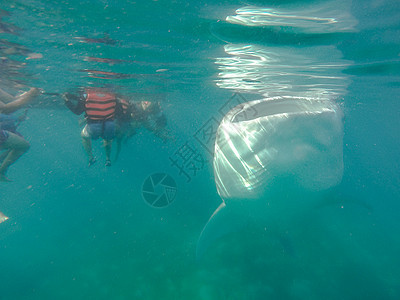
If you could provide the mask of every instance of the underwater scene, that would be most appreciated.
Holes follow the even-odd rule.
[[[396,0],[195,0],[0,0],[0,300],[95,299],[190,299],[194,300],[235,299],[257,300],[272,299],[400,299],[400,12],[400,2]]]

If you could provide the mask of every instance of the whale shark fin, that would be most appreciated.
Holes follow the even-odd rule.
[[[199,262],[207,250],[215,241],[224,236],[232,232],[236,232],[244,227],[244,219],[232,212],[231,206],[226,206],[224,201],[215,211],[212,215],[203,229],[200,235],[199,239],[197,243],[196,254],[196,258]]]

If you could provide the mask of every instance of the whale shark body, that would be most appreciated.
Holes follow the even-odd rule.
[[[274,97],[249,102],[237,106],[226,114],[219,126],[216,137],[213,164],[217,190],[223,202],[212,215],[201,233],[197,246],[197,258],[201,257],[209,246],[220,237],[241,225],[240,220],[259,217],[270,222],[290,218],[309,209],[321,200],[321,195],[341,182],[343,171],[343,115],[339,106],[329,99],[301,97]]]

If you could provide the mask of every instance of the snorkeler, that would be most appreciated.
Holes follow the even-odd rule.
[[[143,127],[152,132],[164,141],[175,139],[169,133],[166,127],[167,125],[167,119],[161,108],[160,102],[141,101],[139,102],[125,102],[125,109],[124,107],[122,113],[117,115],[117,127],[116,140],[117,146],[115,160],[117,160],[120,153],[123,141],[126,141],[133,136],[140,127]]]
[[[91,139],[95,140],[101,137],[103,140],[106,158],[106,166],[111,166],[111,157],[112,142],[115,136],[115,121],[114,121],[117,108],[119,106],[119,102],[117,96],[103,88],[87,88],[81,96],[77,96],[67,93],[63,95],[65,101],[65,105],[75,114],[79,115],[85,112],[86,118],[86,124],[81,133],[83,145],[89,159],[89,166],[93,165],[96,161],[95,157],[93,156]]]
[[[5,150],[0,155],[0,181],[12,181],[5,176],[9,167],[29,149],[30,145],[16,130],[19,123],[24,119],[24,115],[19,118],[19,119],[11,115],[11,114],[30,102],[39,92],[37,88],[31,88],[29,91],[15,97],[0,89],[0,150]]]

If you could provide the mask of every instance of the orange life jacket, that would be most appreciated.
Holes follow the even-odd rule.
[[[105,93],[94,91],[87,91],[87,94],[85,102],[85,111],[88,119],[93,120],[104,120],[113,119],[115,114],[116,105],[117,101],[115,95],[109,93]]]

